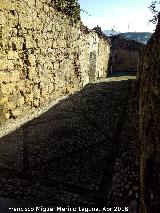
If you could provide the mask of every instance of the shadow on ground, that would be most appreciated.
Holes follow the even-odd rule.
[[[136,75],[136,71],[131,71],[127,70],[129,71],[120,71],[122,72],[118,71],[111,71],[113,72],[109,74],[109,77],[118,77],[131,76],[135,76]]]
[[[95,207],[118,204],[127,205],[134,199],[129,196],[129,191],[123,193],[125,194],[118,195],[118,201],[115,200],[116,196],[112,191],[117,190],[112,187],[117,185],[112,183],[117,180],[114,176],[116,168],[116,162],[119,161],[118,168],[124,167],[124,162],[120,163],[119,155],[124,157],[126,164],[131,163],[131,167],[135,165],[134,159],[129,160],[128,156],[133,155],[128,153],[126,158],[125,152],[122,148],[122,144],[135,139],[135,124],[129,124],[133,122],[128,120],[128,115],[133,120],[133,111],[131,116],[128,109],[130,98],[136,95],[132,93],[135,80],[126,80],[119,81],[101,82],[86,85],[81,91],[69,96],[66,100],[61,101],[51,109],[39,117],[29,122],[14,132],[0,139],[0,155],[1,160],[0,165],[1,169],[0,176],[0,196],[23,201],[25,206],[26,203],[41,205],[64,206],[95,206]],[[126,177],[123,175],[124,171],[121,170],[120,177],[122,180]],[[132,134],[125,134],[126,130]],[[135,103],[131,103],[133,109]],[[132,169],[138,171],[138,167]],[[130,148],[132,153],[136,152]],[[123,123],[127,123],[127,128]],[[126,178],[126,182],[131,181]]]

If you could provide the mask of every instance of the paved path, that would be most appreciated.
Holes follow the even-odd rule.
[[[138,106],[135,85],[135,76],[121,76],[115,77],[113,76],[104,81],[100,81],[87,85],[79,92],[62,101],[46,113],[31,122],[27,125],[27,155],[28,163],[24,174],[9,171],[5,170],[0,173],[0,195],[4,198],[0,199],[0,205],[3,209],[4,213],[8,211],[6,206],[20,205],[19,200],[22,206],[29,205],[72,206],[86,206],[99,207],[106,206],[110,207],[117,206],[129,206],[129,212],[134,213],[138,212],[139,198],[139,147],[136,141],[137,115]],[[4,197],[12,198],[11,204],[7,199],[5,204]]]

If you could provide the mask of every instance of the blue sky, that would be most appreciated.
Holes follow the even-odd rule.
[[[88,26],[90,29],[98,25],[102,28],[102,30],[110,29],[114,28],[117,31],[123,32],[127,32],[128,30],[134,32],[151,32],[155,29],[155,25],[149,23],[150,18],[151,20],[152,15],[148,7],[152,1],[153,0],[79,0],[80,5],[82,9],[86,10],[90,15],[90,16],[87,14],[83,12],[81,13],[81,17],[84,24]]]

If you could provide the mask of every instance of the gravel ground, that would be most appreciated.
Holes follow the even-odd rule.
[[[129,207],[129,213],[138,213],[139,203],[139,147],[136,141],[136,136],[138,103],[135,87],[135,76],[111,76],[110,78],[86,85],[81,91],[74,94],[69,97],[50,109],[50,110],[27,124],[26,142],[27,164],[23,172],[17,170],[1,169],[0,176],[0,212],[10,212],[7,207],[16,205],[21,206],[45,205],[48,206],[62,206],[109,207]],[[8,138],[14,137],[14,133],[7,137],[3,138],[3,143],[10,141]],[[22,160],[18,155],[14,155],[13,163],[17,157],[17,162]]]

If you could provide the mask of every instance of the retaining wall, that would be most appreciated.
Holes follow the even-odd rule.
[[[0,126],[4,126],[7,122],[14,121],[20,118],[34,114],[36,110],[40,110],[58,98],[71,94],[80,89],[89,82],[101,78],[106,77],[107,71],[109,52],[110,47],[107,39],[103,37],[98,36],[98,34],[92,31],[86,31],[81,22],[75,22],[70,18],[62,13],[55,10],[51,4],[51,0],[1,0],[0,5],[1,10],[0,13],[0,64]]]
[[[158,213],[160,204],[160,15],[159,18],[159,22],[155,31],[155,32],[150,39],[146,47],[143,51],[139,60],[138,76],[139,94],[139,140],[141,143],[141,170],[140,168],[141,176],[141,213]]]

